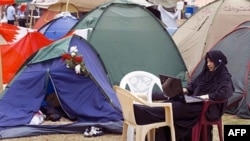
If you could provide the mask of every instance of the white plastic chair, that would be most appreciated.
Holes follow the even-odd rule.
[[[154,102],[150,103],[144,100],[133,94],[129,91],[125,89],[115,85],[114,84],[113,88],[115,91],[121,105],[121,106],[123,113],[124,120],[123,125],[122,137],[122,141],[126,141],[127,131],[128,131],[128,127],[134,127],[132,128],[136,130],[136,135],[135,140],[138,141],[144,141],[147,134],[147,137],[148,141],[155,141],[155,129],[168,126],[170,129],[171,137],[171,141],[175,141],[176,140],[175,135],[175,131],[173,118],[172,103],[160,103]],[[164,108],[165,112],[165,120],[163,121],[146,124],[142,125],[137,125],[135,117],[134,112],[134,106],[133,106],[135,101],[140,104],[150,107],[160,107]]]
[[[147,102],[152,103],[152,93],[155,86],[158,86],[162,92],[162,88],[161,83],[159,78],[153,74],[145,71],[132,71],[124,76],[122,79],[120,83],[120,87],[125,89],[128,88],[131,93],[135,94],[140,97],[147,101]],[[127,141],[133,141],[134,139],[134,128],[130,126],[128,127],[127,136]]]
[[[127,74],[122,78],[120,83],[120,87],[125,89],[128,88],[129,88],[130,92],[140,94],[144,94],[144,96],[142,95],[138,95],[139,97],[146,98],[147,102],[152,102],[152,94],[154,87],[154,86],[158,86],[162,92],[162,88],[161,83],[159,78],[153,74],[145,71],[133,71]]]

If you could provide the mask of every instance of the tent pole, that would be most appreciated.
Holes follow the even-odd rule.
[[[1,54],[3,53],[1,53],[0,56],[0,93],[2,93],[3,89],[3,83],[2,70],[2,55]],[[0,20],[2,20],[2,7],[4,6],[0,6]],[[1,47],[0,49],[0,53],[1,52],[3,51],[1,51]]]
[[[66,11],[67,13],[68,9],[69,0],[67,0],[66,7]]]
[[[0,4],[0,22],[2,19],[2,6]]]
[[[1,54],[3,53],[1,53],[0,56],[0,93],[2,93],[3,89],[3,78],[2,75],[3,77],[2,72],[2,55]],[[1,47],[0,49],[0,53],[1,52],[3,51],[1,51]]]
[[[33,18],[34,7],[35,7],[32,3],[31,5],[31,9],[30,22],[29,28],[32,28]]]

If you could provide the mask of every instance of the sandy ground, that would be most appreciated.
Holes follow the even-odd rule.
[[[84,134],[55,134],[51,135],[47,135],[37,136],[27,137],[8,139],[4,139],[0,141],[117,141],[121,140],[121,135],[119,134],[105,134],[101,136],[97,137],[93,137],[87,138],[82,135]],[[231,115],[225,114],[223,117],[223,124],[226,125],[228,124],[233,125],[250,125],[250,119],[241,119],[233,115]],[[219,141],[217,132],[217,128],[214,128],[214,137],[213,141]]]

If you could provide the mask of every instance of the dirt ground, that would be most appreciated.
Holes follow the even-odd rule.
[[[8,139],[4,139],[0,141],[117,141],[121,140],[121,135],[119,134],[105,134],[101,136],[97,137],[93,137],[87,138],[82,135],[84,134],[55,134],[51,135],[46,135],[27,137],[18,138]],[[223,117],[223,123],[224,125],[228,124],[233,125],[250,125],[250,119],[241,119],[233,115],[231,115],[225,114]],[[217,128],[214,127],[214,137],[213,141],[219,141],[217,132]]]
[[[30,137],[17,138],[13,139],[5,139],[1,141],[119,141],[121,139],[121,135],[111,134],[109,134],[97,137],[93,137],[87,138],[82,135],[83,134],[59,134],[61,135],[56,134],[54,135],[46,135]]]

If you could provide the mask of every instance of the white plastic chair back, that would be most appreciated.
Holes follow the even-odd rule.
[[[162,92],[162,88],[161,83],[159,78],[153,74],[145,71],[134,71],[125,75],[122,79],[120,83],[120,87],[126,89],[128,85],[129,90],[133,93],[144,94],[144,96],[140,95],[138,96],[141,97],[146,97],[146,99],[148,102],[152,102],[152,94],[154,87],[154,86],[158,86]]]
[[[162,92],[162,88],[161,83],[159,78],[153,74],[145,71],[132,71],[124,76],[121,81],[120,83],[120,87],[125,89],[128,88],[130,92],[131,92],[146,100],[146,101],[151,103],[152,101],[152,94],[154,87],[154,86],[158,86]],[[127,136],[127,141],[133,141],[134,139],[134,128],[130,126],[128,127]]]

